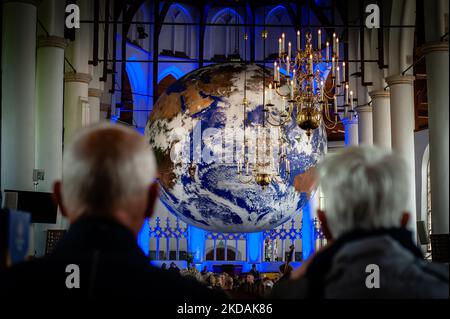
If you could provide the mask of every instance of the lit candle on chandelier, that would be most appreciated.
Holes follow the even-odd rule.
[[[289,54],[286,59],[286,72],[288,76],[289,78],[290,76],[290,59]]]
[[[327,40],[326,45],[326,62],[329,63],[329,43]]]
[[[272,100],[272,83],[269,83],[269,90],[268,95],[269,93],[268,99],[268,103],[271,104]]]
[[[333,33],[333,44],[332,51],[333,49],[332,53],[334,53],[331,55],[335,55],[336,51],[336,35],[337,34]]]
[[[312,75],[314,73],[313,62],[313,58],[312,54],[310,54],[309,59],[310,66],[311,72]]]
[[[281,85],[280,74],[280,68],[281,67],[277,66],[277,81],[280,82]]]
[[[332,77],[335,77],[335,59],[336,58],[332,57]]]
[[[342,64],[342,76],[343,80],[341,81],[346,82],[346,68],[345,70],[346,65],[345,60]]]
[[[320,93],[321,101],[323,101],[324,86],[324,82],[322,80],[320,83]]]
[[[295,77],[296,73],[295,68],[293,71],[293,76],[292,77],[294,85],[294,90],[296,87],[296,75]]]
[[[320,52],[321,48],[321,44],[322,40],[321,35],[321,29],[319,29],[318,32],[318,49]]]
[[[299,29],[297,32],[297,50],[300,51],[301,49],[301,34]]]
[[[275,60],[274,65],[274,82],[278,81],[277,80],[277,63]]]
[[[294,82],[292,79],[290,82],[290,99],[293,100],[294,98]]]
[[[345,105],[346,103],[348,106],[349,102],[348,104],[349,98],[349,89],[348,91],[349,87],[347,83],[345,86]]]
[[[282,33],[282,53],[285,53],[286,52],[285,43],[285,33]]]
[[[290,61],[291,58],[291,42],[288,42],[288,57]]]
[[[353,91],[350,91],[350,103],[351,109],[352,111],[354,107],[353,102]]]
[[[279,58],[281,58],[282,54],[282,40],[280,37],[278,41],[279,42],[278,53]]]
[[[337,66],[336,71],[336,82],[339,86],[340,80],[340,68],[341,67]]]
[[[336,41],[336,59],[339,60],[339,39],[337,36]]]

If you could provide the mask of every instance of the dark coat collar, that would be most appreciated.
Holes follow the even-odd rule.
[[[135,237],[129,229],[112,219],[106,217],[91,214],[80,217],[75,223],[71,225],[67,233],[54,249],[54,255],[63,255],[72,253],[76,251],[104,250],[127,251],[133,250],[142,253],[137,245]]]
[[[335,255],[347,244],[359,240],[372,237],[387,235],[396,241],[405,249],[409,251],[418,258],[423,258],[423,255],[420,249],[416,246],[412,240],[412,233],[405,228],[381,228],[376,230],[364,230],[360,229],[349,232],[341,236],[328,247],[314,257],[306,272],[306,276],[308,280],[308,297],[317,298],[323,297],[323,293],[324,285],[323,280],[330,269]]]

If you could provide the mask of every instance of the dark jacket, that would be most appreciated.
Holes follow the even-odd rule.
[[[86,300],[145,300],[149,303],[152,299],[165,300],[212,300],[225,296],[207,288],[196,281],[150,266],[149,260],[138,246],[132,233],[114,221],[90,217],[85,217],[73,224],[66,235],[57,246],[51,255],[28,262],[18,264],[0,275],[0,294],[4,298],[25,298],[32,300],[43,298],[50,300],[61,298],[80,298]],[[66,280],[68,274],[65,268],[70,264],[79,265],[80,275],[80,288],[67,289]]]
[[[344,299],[350,298],[361,299],[387,299],[400,298],[404,299],[421,298],[449,298],[449,270],[448,265],[436,264],[425,261],[419,248],[414,245],[411,233],[403,229],[382,229],[373,232],[357,231],[342,236],[329,247],[315,256],[308,268],[304,277],[297,280],[288,280],[275,285],[272,294],[272,298],[285,298],[292,299],[315,298]],[[370,285],[374,271],[366,267],[372,264],[377,265],[379,270],[379,288],[368,288],[366,284],[367,278]]]

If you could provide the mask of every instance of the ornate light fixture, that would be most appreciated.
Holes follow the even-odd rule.
[[[245,67],[244,76],[244,96],[242,101],[244,116],[243,125],[244,123],[242,153],[238,160],[237,167],[238,178],[240,182],[246,184],[255,183],[264,189],[274,181],[279,183],[289,179],[290,173],[290,164],[286,152],[287,142],[284,134],[282,128],[278,128],[275,138],[273,140],[273,127],[267,126],[266,121],[263,116],[263,123],[250,125],[247,115],[247,108],[248,104],[247,95],[247,76]],[[266,84],[265,71],[264,65],[263,76],[263,90],[265,91]],[[264,41],[267,37],[267,31],[265,29],[261,34]],[[244,35],[245,47],[248,39],[248,35]],[[265,95],[263,93],[263,105],[266,105]],[[254,134],[255,138],[251,138]]]
[[[307,137],[311,137],[312,131],[318,128],[322,122],[329,129],[335,128],[339,121],[338,110],[338,99],[342,102],[344,110],[344,117],[351,116],[353,111],[353,92],[349,90],[345,61],[339,62],[339,39],[334,33],[331,49],[328,41],[322,50],[322,37],[320,28],[317,35],[317,49],[313,48],[311,31],[307,31],[305,37],[305,46],[302,50],[301,41],[301,32],[297,30],[297,48],[292,56],[292,45],[289,41],[286,50],[286,37],[284,32],[278,41],[279,45],[278,59],[274,63],[274,71],[273,80],[268,86],[268,99],[265,112],[267,122],[273,126],[284,126],[294,119],[299,127],[306,130]],[[279,105],[272,104],[274,91],[284,101]],[[334,110],[331,115],[330,108]],[[284,68],[285,74],[281,75]],[[325,50],[325,56],[321,55]]]

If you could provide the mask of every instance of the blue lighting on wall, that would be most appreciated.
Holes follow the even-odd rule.
[[[186,74],[177,67],[172,65],[172,66],[166,68],[161,72],[159,73],[158,78],[158,83],[167,76],[170,75],[171,75],[177,80]]]
[[[194,263],[199,263],[203,261],[203,253],[205,249],[205,231],[199,228],[192,226],[188,225],[188,252],[193,254],[193,259]]]
[[[149,233],[150,229],[149,228],[148,218],[146,218],[144,223],[141,229],[138,234],[137,241],[139,246],[145,254],[146,255],[148,256],[150,248],[149,243],[150,238]]]
[[[126,63],[126,70],[130,83],[133,92],[141,94],[148,94],[145,83],[146,83],[146,77],[145,79],[144,71],[141,66],[141,63],[133,62],[129,62],[131,63]],[[133,55],[128,60],[132,61],[136,61],[137,57]]]
[[[257,263],[261,262],[262,258],[261,254],[262,254],[261,248],[263,243],[263,234],[262,232],[259,232],[255,233],[248,233],[247,236],[247,259],[249,263]]]
[[[243,20],[240,14],[235,10],[231,8],[227,7],[220,10],[215,14],[211,20],[212,23],[214,23],[222,16],[220,15],[228,14],[237,16],[239,20],[239,23],[243,23]]]
[[[266,21],[268,18],[269,20],[271,16],[277,13],[277,11],[286,11],[287,13],[287,10],[285,6],[283,5],[278,5],[276,6],[272,9],[271,9],[267,15]]]
[[[308,202],[303,209],[302,224],[302,259],[305,260],[314,252],[314,226],[312,220],[312,216],[313,214],[310,201]]]

